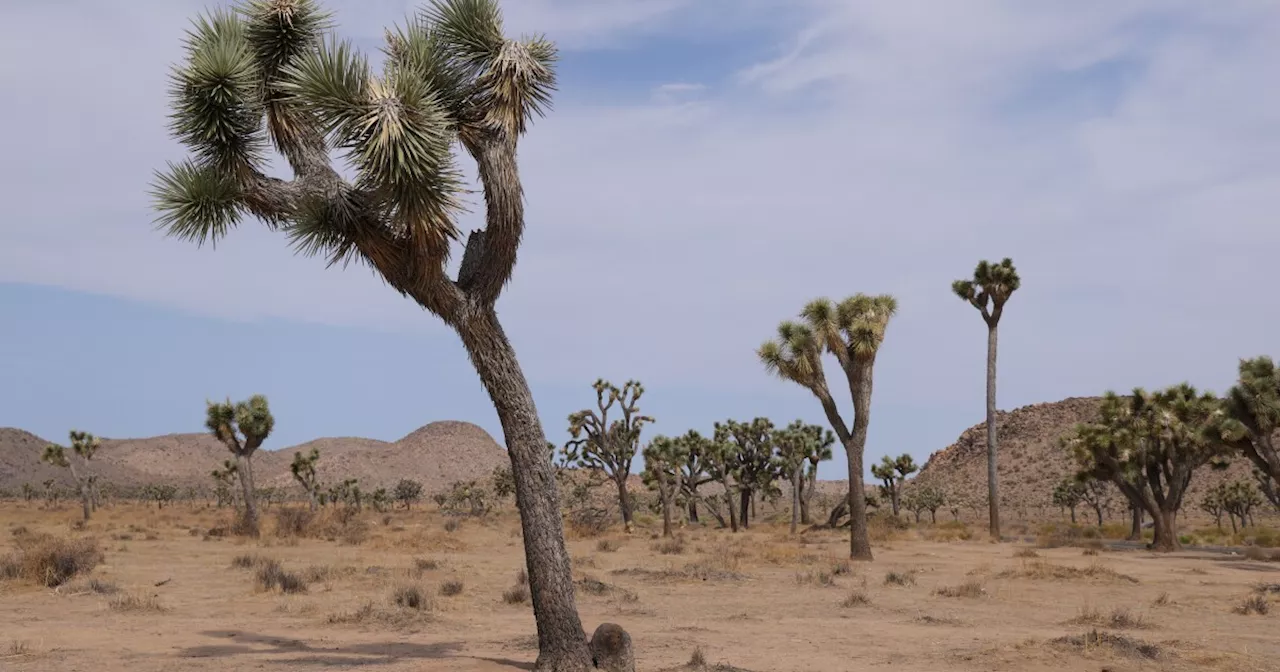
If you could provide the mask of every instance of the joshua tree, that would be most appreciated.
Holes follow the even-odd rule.
[[[235,501],[232,485],[236,479],[237,471],[236,463],[230,460],[225,460],[222,469],[215,469],[210,473],[215,483],[214,493],[216,500],[216,505],[220,508],[225,505],[230,504],[234,505]]]
[[[363,500],[363,494],[358,485],[358,479],[349,478],[330,487],[327,494],[328,501],[335,506],[341,502],[348,510],[355,511],[360,510]]]
[[[653,422],[653,418],[639,413],[638,402],[645,390],[638,381],[627,381],[621,389],[599,378],[593,385],[597,395],[597,408],[584,410],[571,414],[568,419],[571,439],[564,448],[565,461],[576,463],[580,468],[601,470],[616,484],[623,523],[629,533],[632,529],[632,505],[627,483],[632,463],[638,449],[641,430],[645,424]],[[622,417],[609,422],[609,412],[616,404]]]
[[[831,459],[831,446],[835,440],[833,433],[817,425],[806,424],[801,420],[796,420],[785,428],[775,431],[773,441],[777,448],[778,470],[789,479],[792,493],[792,516],[790,532],[796,534],[800,522],[808,523],[807,502],[815,488],[817,463],[823,459]],[[809,465],[808,475],[804,474],[806,465]]]
[[[314,446],[308,454],[295,453],[290,468],[292,476],[304,490],[308,497],[310,510],[314,512],[318,506],[320,484],[317,477],[316,465],[320,456],[319,449]]]
[[[156,503],[158,509],[163,509],[166,504],[170,502],[176,497],[178,490],[177,486],[169,484],[150,484],[144,488],[143,495]]]
[[[1065,478],[1056,485],[1052,494],[1052,503],[1061,509],[1069,510],[1071,522],[1076,524],[1076,509],[1081,503],[1083,497],[1082,493],[1084,488],[1083,484],[1073,478]]]
[[[658,492],[662,507],[663,525],[663,537],[672,537],[672,515],[677,503],[677,497],[682,493],[682,468],[688,457],[688,450],[685,442],[680,439],[673,439],[663,436],[656,436],[643,451],[645,467],[642,475],[647,485]]]
[[[698,504],[702,499],[697,490],[700,486],[715,479],[707,473],[706,456],[712,442],[701,436],[697,431],[692,430],[677,439],[683,444],[686,457],[681,472],[682,495],[687,502],[688,510],[688,519],[690,523],[698,523]]]
[[[1262,503],[1262,498],[1252,484],[1242,481],[1236,481],[1225,487],[1223,494],[1223,501],[1224,509],[1232,520],[1233,533],[1237,531],[1235,520],[1239,519],[1240,523],[1239,528],[1243,529],[1251,523],[1253,509]]]
[[[1220,483],[1206,492],[1199,504],[1199,508],[1213,518],[1216,526],[1220,531],[1222,528],[1221,518],[1226,511],[1227,485],[1225,483]]]
[[[1177,532],[1177,516],[1194,472],[1221,454],[1225,447],[1210,435],[1220,418],[1220,401],[1210,393],[1199,393],[1189,385],[1183,384],[1152,393],[1137,388],[1130,397],[1121,397],[1109,391],[1101,403],[1099,423],[1078,425],[1068,440],[1077,461],[1091,477],[1109,480],[1133,502],[1138,502],[1154,521],[1154,550],[1168,551],[1180,548]]]
[[[60,445],[52,444],[47,445],[41,458],[45,462],[51,465],[69,469],[76,484],[82,503],[84,520],[89,520],[94,504],[93,486],[95,481],[89,470],[89,464],[100,444],[99,439],[93,435],[73,429],[69,434],[71,449],[71,455]],[[51,484],[46,484],[46,489],[50,488]],[[77,461],[82,462],[78,467]]]
[[[1098,527],[1102,528],[1104,511],[1109,511],[1112,500],[1112,489],[1109,482],[1088,477],[1087,475],[1077,475],[1075,480],[1079,485],[1080,502],[1090,507],[1095,513]]]
[[[711,479],[722,487],[721,498],[726,507],[728,515],[728,525],[733,533],[738,531],[737,505],[734,499],[738,488],[734,478],[738,456],[737,447],[722,439],[722,432],[716,432],[716,438],[705,444],[704,457],[707,472]],[[725,522],[717,507],[707,506],[718,520],[721,526],[725,526]]]
[[[23,501],[29,503],[36,497],[36,490],[30,483],[24,482],[21,487]]]
[[[1239,381],[1227,393],[1223,400],[1223,407],[1226,417],[1218,429],[1223,439],[1231,448],[1247,457],[1255,467],[1274,481],[1280,482],[1280,456],[1275,439],[1280,423],[1280,371],[1271,358],[1265,356],[1239,362]]]
[[[774,427],[767,418],[756,418],[749,422],[740,422],[728,420],[723,423],[715,423],[714,429],[716,442],[725,446],[733,453],[733,475],[739,495],[738,521],[743,529],[750,528],[750,506],[755,494],[767,490],[778,475],[773,452]]]
[[[377,512],[381,513],[386,511],[391,500],[391,498],[385,487],[379,487],[370,495],[369,500],[371,504]]]
[[[975,307],[980,313],[988,329],[988,338],[986,368],[986,422],[988,465],[989,526],[992,539],[1000,540],[1000,528],[997,465],[996,391],[997,334],[998,326],[1006,302],[1020,287],[1020,278],[1011,259],[1005,258],[998,265],[984,260],[978,263],[972,279],[954,281],[951,290],[960,298]]]
[[[392,492],[392,498],[399,503],[407,510],[411,509],[411,505],[421,499],[422,492],[423,488],[421,483],[408,479],[401,479],[395,486]]]
[[[592,661],[576,607],[555,479],[542,451],[547,442],[528,385],[493,306],[512,275],[524,228],[523,193],[515,152],[530,121],[548,108],[554,85],[555,45],[542,38],[506,39],[497,0],[436,0],[387,36],[384,71],[376,75],[351,43],[323,39],[332,22],[315,0],[245,0],[233,11],[216,11],[199,19],[187,38],[186,62],[174,72],[172,131],[195,155],[159,176],[155,189],[161,224],[174,236],[199,242],[218,240],[244,217],[252,216],[285,233],[299,252],[326,257],[331,264],[359,261],[373,268],[392,288],[439,317],[457,333],[497,411],[512,462],[539,643],[538,670],[585,670]],[[455,145],[472,157],[484,196],[486,229],[471,233],[455,280],[446,274],[466,185],[455,162]],[[266,174],[268,140],[290,164],[294,178],[285,181]],[[335,149],[349,160],[355,180],[349,183],[331,162]]]
[[[871,466],[872,476],[882,481],[881,492],[883,497],[891,502],[892,511],[895,518],[899,514],[902,489],[907,477],[916,472],[919,468],[909,454],[904,453],[896,458],[891,458],[887,455],[882,457],[881,464]]]
[[[513,495],[515,491],[514,481],[511,470],[509,466],[497,466],[493,471],[491,478],[492,487],[495,495],[499,498],[504,499]]]
[[[233,403],[228,399],[223,403],[207,402],[207,413],[206,426],[214,436],[228,448],[235,460],[235,472],[240,481],[244,503],[244,519],[248,530],[256,536],[259,529],[259,521],[251,460],[253,455],[273,430],[274,419],[270,412],[266,396],[254,395],[247,400]]]
[[[809,303],[801,313],[804,323],[787,321],[779,325],[777,340],[764,343],[757,352],[766,370],[805,387],[818,398],[832,427],[848,455],[850,530],[850,554],[853,559],[872,560],[872,554],[867,532],[863,456],[870,419],[874,364],[888,324],[897,309],[897,301],[890,295],[873,296],[858,294],[835,304],[824,298]],[[830,392],[822,362],[823,351],[833,354],[848,380],[854,413],[853,426],[846,425]]]

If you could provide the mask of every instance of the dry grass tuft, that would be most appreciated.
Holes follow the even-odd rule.
[[[700,646],[695,648],[687,665],[688,667],[695,668],[701,668],[707,665],[705,654],[702,648]]]
[[[1086,651],[1093,649],[1108,648],[1121,655],[1152,660],[1157,660],[1163,657],[1164,653],[1158,646],[1112,633],[1100,632],[1095,629],[1081,635],[1070,635],[1051,640],[1050,644]]]
[[[1014,552],[1013,557],[1022,559],[1039,558],[1040,556],[1036,550],[1032,548],[1020,548]]]
[[[1234,613],[1242,615],[1252,615],[1250,614],[1264,615],[1268,614],[1270,607],[1267,598],[1262,594],[1254,594],[1244,600],[1233,609]]]
[[[521,568],[516,575],[516,584],[522,586],[528,586],[528,578],[527,571]]]
[[[425,558],[418,558],[414,560],[414,567],[418,572],[433,571],[438,570],[440,566],[439,562],[433,559]]]
[[[900,570],[892,570],[886,573],[884,580],[885,585],[891,585],[904,587],[916,585],[916,572],[912,570],[898,571]]]
[[[796,583],[802,585],[814,585],[826,587],[831,587],[836,585],[834,573],[823,570],[813,571],[797,572],[795,576]]]
[[[980,598],[986,596],[986,591],[984,585],[978,581],[968,581],[957,586],[946,586],[937,588],[933,594],[943,597],[964,598]]]
[[[134,593],[120,593],[108,599],[108,608],[112,611],[124,613],[161,613],[168,610],[162,605],[157,596]]]
[[[422,611],[429,611],[433,609],[434,605],[429,595],[420,585],[414,584],[398,586],[392,593],[392,602],[400,607]]]
[[[1171,598],[1168,592],[1162,592],[1152,603],[1152,607],[1158,607],[1167,606],[1173,603]]]
[[[524,604],[529,598],[529,593],[527,587],[523,585],[516,585],[504,592],[502,596],[504,603],[513,605],[518,604]]]
[[[255,577],[256,582],[259,588],[264,591],[271,591],[277,589],[283,593],[294,594],[306,592],[307,588],[307,583],[304,578],[296,573],[285,571],[277,560],[268,560],[259,565]]]
[[[1022,578],[1040,580],[1056,580],[1091,579],[1139,583],[1136,578],[1116,572],[1110,568],[1096,563],[1084,568],[1052,564],[1041,560],[1024,563],[1021,567],[1004,570],[995,576],[1004,579],[1013,578]]]
[[[279,562],[269,557],[254,553],[249,554],[243,554],[233,557],[230,567],[242,569],[253,569],[265,565]]]
[[[621,546],[621,544],[615,540],[611,539],[603,538],[597,541],[596,546],[596,550],[600,552],[615,552],[619,550]]]
[[[663,555],[676,555],[683,554],[687,548],[683,537],[675,537],[664,540],[653,546],[653,550]]]
[[[869,597],[864,590],[855,590],[845,597],[841,604],[842,608],[853,608],[870,605],[871,602]]]
[[[26,533],[13,537],[17,549],[15,553],[0,557],[0,579],[14,580],[22,579],[48,587],[60,586],[75,576],[87,573],[103,561],[104,555],[97,542],[93,538],[64,539],[45,534],[34,534]]]
[[[447,580],[440,584],[439,593],[443,596],[449,597],[458,595],[462,593],[464,589],[464,584],[461,580],[451,579],[452,580]]]

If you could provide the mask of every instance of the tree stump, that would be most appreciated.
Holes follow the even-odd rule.
[[[591,638],[590,645],[594,664],[596,668],[605,672],[635,672],[635,660],[630,636],[621,626],[611,623],[604,623],[598,626]]]

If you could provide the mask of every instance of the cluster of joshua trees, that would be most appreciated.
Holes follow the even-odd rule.
[[[594,664],[575,600],[554,467],[527,380],[493,306],[512,276],[525,225],[524,196],[515,151],[531,120],[547,111],[556,82],[556,45],[542,37],[507,38],[497,0],[435,0],[388,34],[383,69],[377,74],[351,43],[329,39],[332,20],[315,0],[243,0],[235,8],[202,14],[187,33],[184,60],[173,71],[171,129],[192,155],[156,176],[154,194],[160,225],[173,237],[213,243],[250,216],[285,235],[297,250],[339,264],[355,261],[373,268],[391,287],[444,321],[457,333],[502,423],[522,529],[532,605],[538,627],[538,671],[583,672]],[[839,302],[813,301],[758,351],[765,368],[809,390],[821,403],[832,432],[800,424],[779,430],[763,421],[719,424],[709,440],[693,435],[649,442],[645,470],[670,503],[708,477],[741,494],[763,486],[764,473],[787,477],[801,502],[812,468],[835,438],[849,456],[850,553],[853,558],[870,559],[863,471],[874,363],[897,303],[892,297],[856,295]],[[1070,444],[1090,476],[1108,480],[1156,518],[1157,548],[1176,544],[1173,518],[1192,471],[1227,450],[1244,453],[1274,480],[1280,469],[1270,432],[1276,426],[1275,376],[1257,359],[1225,402],[1183,388],[1107,398],[1101,421],[1081,429]],[[631,462],[605,463],[607,448],[631,439],[647,419],[625,409],[641,395],[639,383],[618,389],[600,382],[598,408],[571,418],[570,460],[627,474]],[[987,417],[991,528],[998,539],[995,414],[996,331],[1005,303],[1020,284],[1010,261],[980,265],[973,279],[954,284],[956,293],[979,310],[988,326]],[[220,477],[239,480],[246,519],[257,525],[251,457],[274,425],[263,397],[210,405],[207,425],[232,454]],[[457,164],[456,146],[473,160],[484,197],[485,228],[469,233],[456,276],[447,271],[453,245],[462,236],[455,221],[467,188]],[[850,386],[852,423],[841,416],[823,370],[822,355],[833,355]],[[291,180],[268,175],[270,146],[289,162]],[[303,455],[295,473],[307,489],[315,462]],[[346,156],[354,179],[348,180],[332,163],[334,154]],[[92,507],[92,484],[77,476],[85,509]],[[93,449],[75,447],[72,452],[87,462]],[[50,454],[49,461],[73,463],[71,456]],[[615,402],[623,419],[604,417]],[[698,476],[689,471],[689,461],[704,463]],[[723,444],[737,450],[732,458],[721,455]],[[307,492],[319,504],[314,484]]]

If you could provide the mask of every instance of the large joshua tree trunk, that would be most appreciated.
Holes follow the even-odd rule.
[[[478,308],[457,325],[457,330],[476,370],[497,411],[511,462],[517,503],[520,512],[528,578],[538,634],[539,654],[535,669],[546,672],[581,672],[590,669],[592,659],[576,606],[569,557],[565,546],[557,485],[551,463],[546,458],[546,439],[527,383],[514,352],[491,307]]]
[[[989,325],[987,351],[986,376],[986,429],[988,465],[989,525],[989,532],[993,541],[1001,541],[998,489],[997,458],[996,397],[998,324],[993,321]]]
[[[628,473],[621,472],[614,475],[614,479],[618,489],[619,503],[625,530],[629,533],[633,530],[633,518],[632,505],[628,488],[627,487],[627,479]]]
[[[749,490],[745,489],[741,489],[739,493],[740,507],[740,513],[739,518],[740,524],[743,529],[749,529],[750,525],[750,516],[753,493]]]
[[[817,471],[815,466],[805,477],[801,482],[803,490],[800,497],[801,524],[806,525],[812,525],[811,510],[811,502],[816,490]]]
[[[802,480],[803,461],[801,465],[796,467],[791,474],[792,505],[790,531],[791,534],[795,534],[798,528],[800,515],[801,495],[800,491]]]
[[[242,489],[242,494],[244,501],[244,513],[245,521],[255,535],[259,530],[259,515],[256,501],[251,459],[248,455],[241,454],[236,456],[237,464],[237,472]]]
[[[75,465],[74,456],[70,459],[66,459],[66,463],[71,472],[73,479],[76,483],[78,492],[80,496],[83,510],[83,520],[88,521],[91,516],[91,496],[89,491],[89,487],[85,479],[79,473]]]
[[[1141,540],[1142,536],[1143,510],[1139,504],[1130,501],[1131,525],[1131,531],[1128,540],[1133,541]]]
[[[854,407],[853,431],[844,443],[847,455],[849,482],[849,505],[851,521],[850,546],[851,559],[869,561],[873,559],[868,534],[863,460],[870,419],[870,405],[873,389],[873,360],[857,363],[852,380]]]
[[[694,495],[689,498],[688,505],[688,519],[691,524],[697,524],[699,521],[698,516],[697,503]]]

